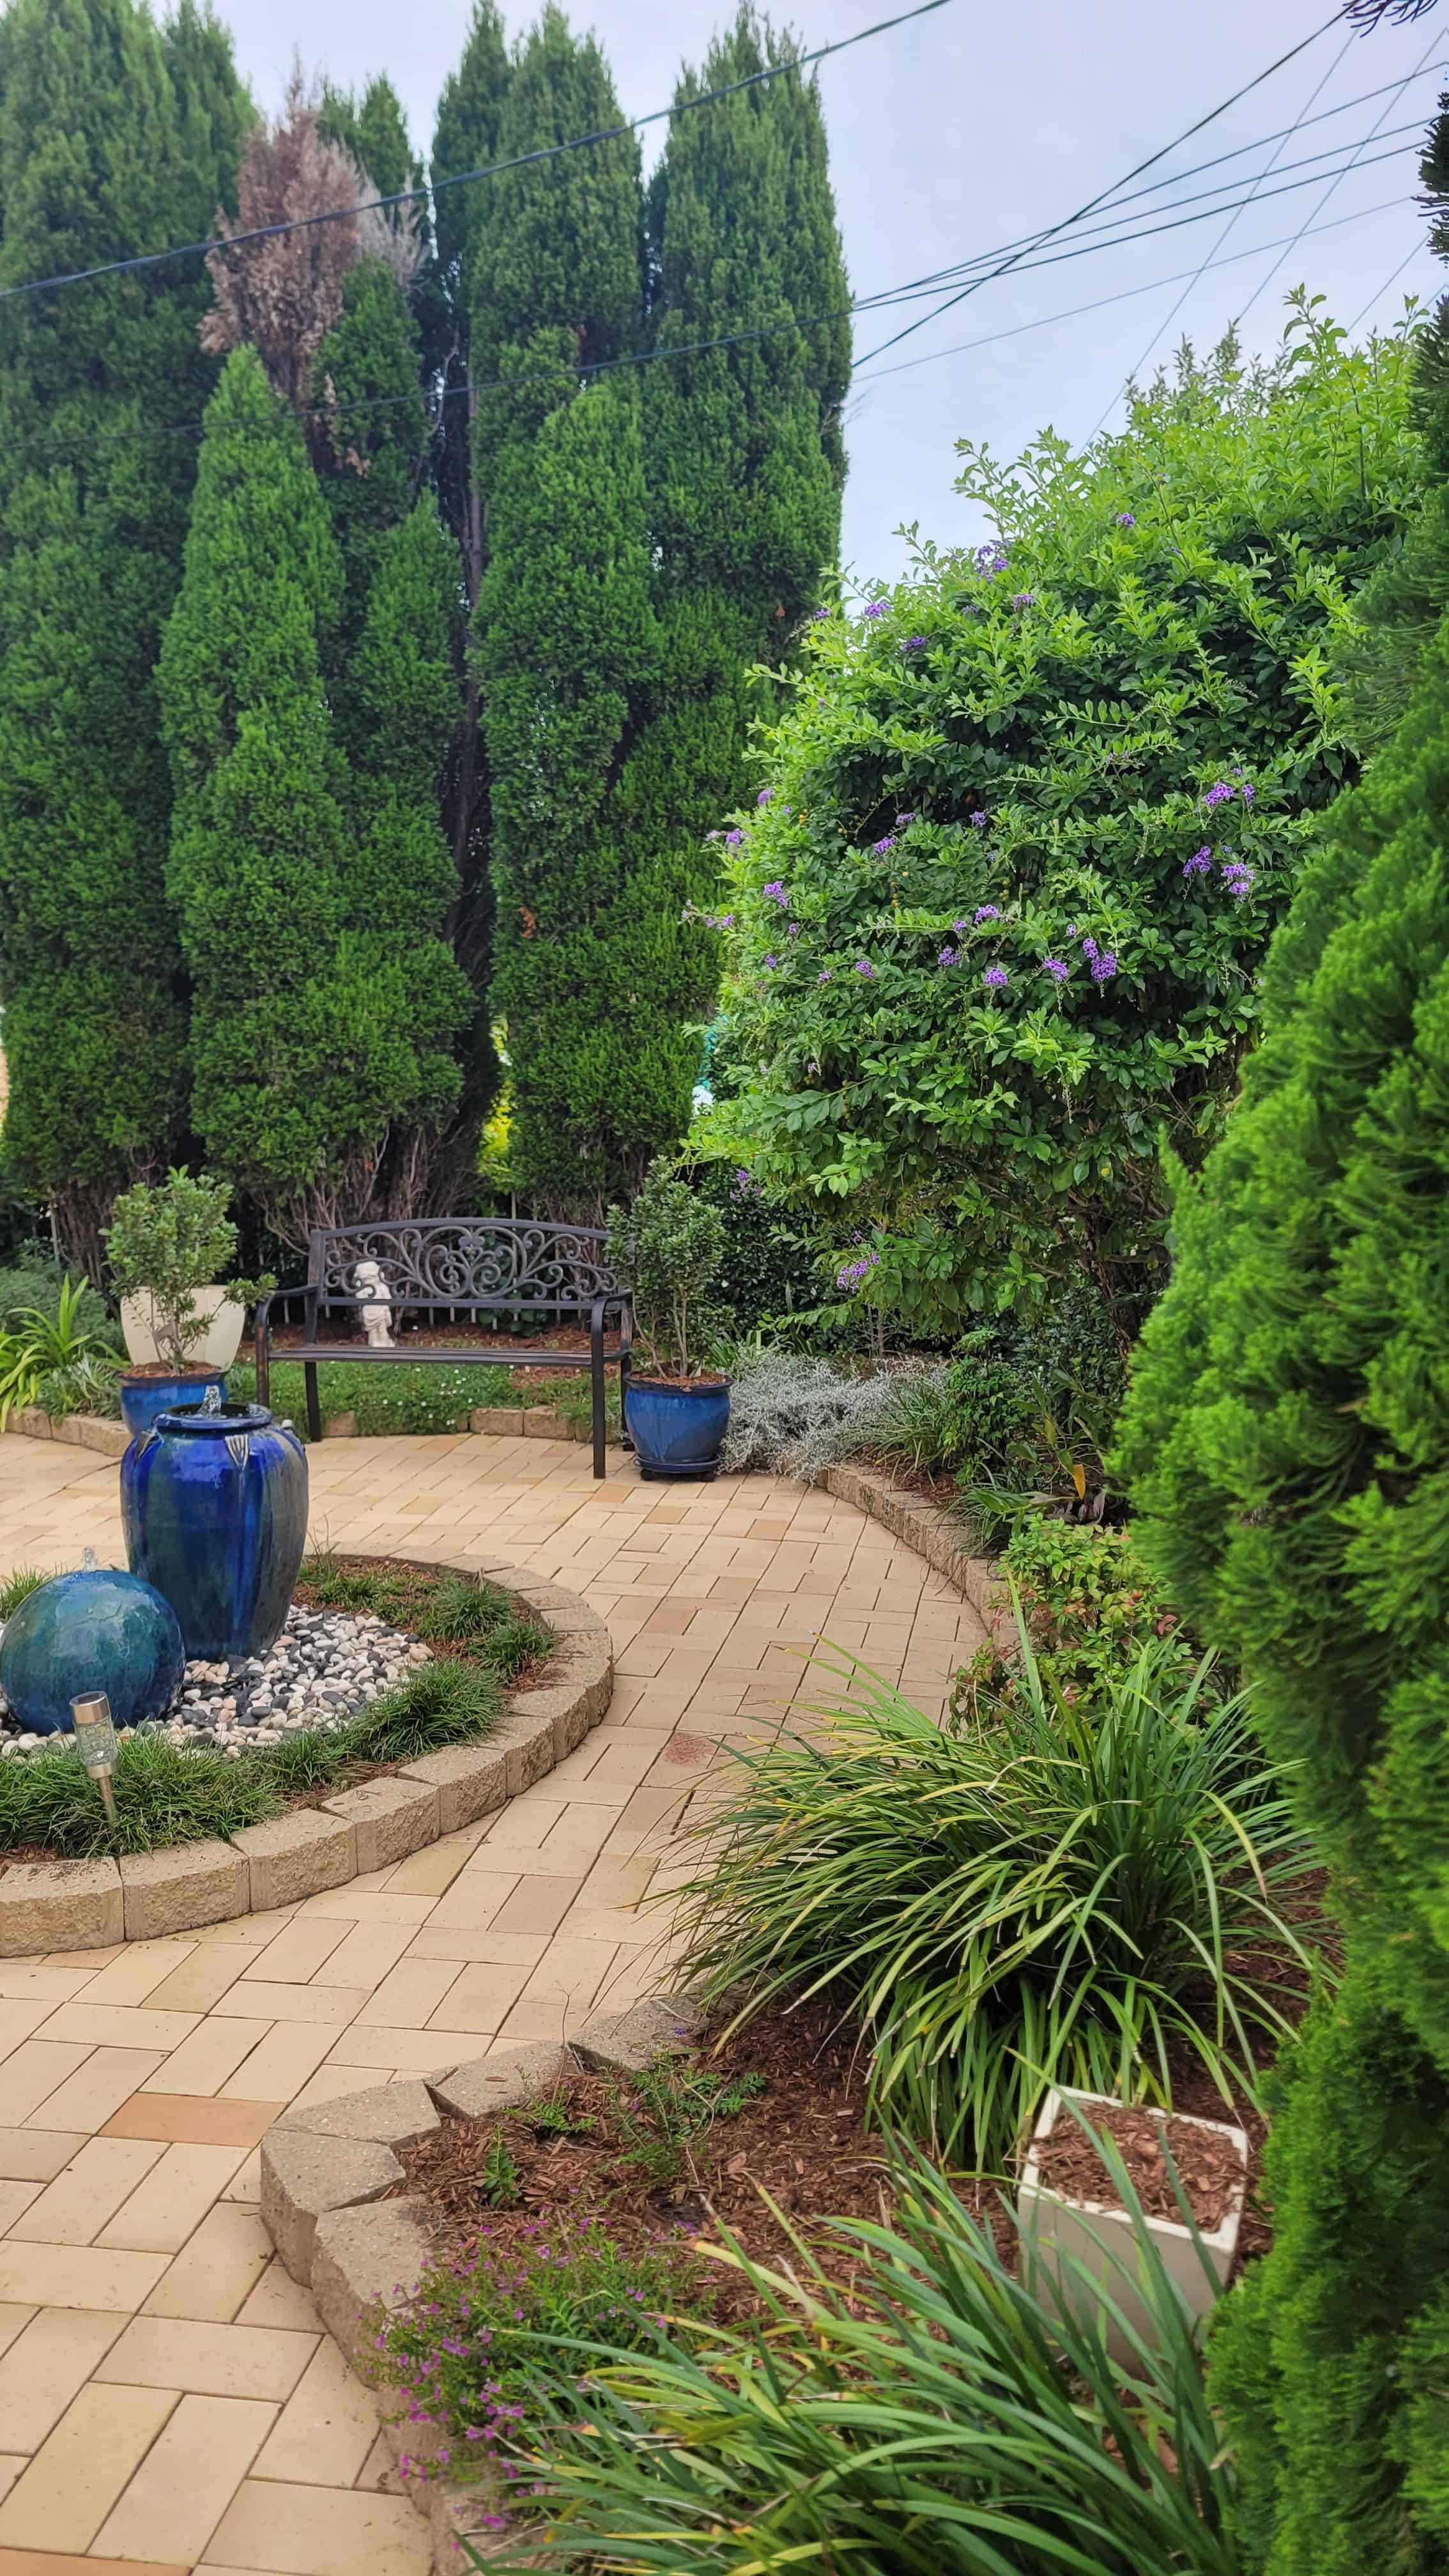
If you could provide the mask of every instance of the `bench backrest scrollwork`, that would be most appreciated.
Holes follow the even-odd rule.
[[[588,1311],[601,1296],[612,1310],[627,1304],[627,1295],[604,1262],[606,1236],[602,1229],[529,1220],[437,1218],[314,1231],[309,1241],[308,1298],[320,1308],[355,1307],[365,1299],[355,1280],[359,1263],[376,1263],[394,1307],[501,1309],[526,1308],[554,1313]]]

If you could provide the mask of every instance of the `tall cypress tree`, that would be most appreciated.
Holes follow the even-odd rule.
[[[449,1049],[461,1001],[444,943],[424,928],[428,868],[439,850],[408,815],[390,832],[379,782],[360,804],[369,829],[360,860],[351,781],[334,737],[322,681],[324,647],[342,603],[342,563],[295,416],[273,396],[254,350],[234,351],[208,413],[180,595],[165,634],[160,672],[164,724],[176,788],[169,879],[193,986],[193,1122],[210,1158],[255,1197],[268,1224],[287,1242],[304,1243],[309,1229],[368,1208],[395,1131],[425,1127],[449,1114],[458,1084]],[[405,675],[414,624],[406,601],[385,618],[381,602],[407,592],[414,536],[408,521],[385,547],[358,651],[365,666],[385,651],[413,704],[428,693]]]
[[[617,1051],[651,1019],[654,1000],[609,942],[633,856],[620,834],[613,790],[642,716],[642,694],[657,659],[649,605],[649,544],[636,389],[626,378],[584,383],[586,372],[630,351],[639,329],[641,224],[638,153],[630,136],[499,176],[472,255],[471,370],[478,383],[503,380],[509,389],[479,399],[472,464],[486,512],[488,552],[478,644],[492,808],[492,869],[496,903],[494,997],[507,1024],[519,1186],[532,1201],[592,1213],[620,1183],[613,1143],[630,1118],[628,1076],[619,1081]],[[550,7],[522,51],[510,82],[498,139],[505,156],[618,122],[620,111],[597,44],[573,38],[560,11]],[[595,1061],[602,1029],[616,1044],[613,1079],[599,1082]]]
[[[161,627],[174,596],[196,445],[166,427],[198,412],[217,373],[195,338],[209,289],[195,262],[0,305],[0,981],[4,996],[10,1093],[6,1154],[18,1179],[48,1197],[64,1251],[99,1269],[101,1232],[116,1190],[174,1154],[186,1117],[184,977],[162,885],[169,798],[157,729],[154,665]],[[217,202],[233,203],[238,140],[251,113],[218,26],[188,4],[162,34],[132,0],[20,0],[4,20],[6,75],[0,115],[1,286],[208,231]]]

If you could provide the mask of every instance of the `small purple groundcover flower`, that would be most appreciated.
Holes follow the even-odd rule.
[[[1190,881],[1193,877],[1206,874],[1210,868],[1212,859],[1212,852],[1209,845],[1203,845],[1183,864],[1182,875],[1185,881]]]
[[[993,904],[984,904],[976,909],[973,916],[973,921],[977,924],[990,920],[996,920],[1002,917],[1001,908]]]
[[[855,1261],[842,1267],[836,1274],[837,1287],[847,1288],[856,1286],[867,1276],[871,1268],[879,1265],[880,1257],[878,1251],[870,1251]]]
[[[986,969],[983,975],[983,984],[990,991],[999,991],[1008,984],[1009,978],[1007,970],[999,965],[992,965]]]
[[[867,604],[864,611],[865,618],[878,619],[888,613],[889,602],[883,598],[878,598]]]
[[[789,897],[783,881],[775,880],[765,885],[762,890],[764,896],[783,907],[788,907]]]
[[[1059,983],[1067,979],[1070,973],[1070,966],[1066,961],[1053,957],[1048,957],[1042,961],[1043,970]]]

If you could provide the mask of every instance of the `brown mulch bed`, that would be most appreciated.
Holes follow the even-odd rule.
[[[1168,2162],[1169,2156],[1197,2224],[1209,2234],[1219,2228],[1244,2184],[1244,2162],[1234,2138],[1193,2118],[1115,2107],[1090,2112],[1093,2129],[1110,2137],[1120,2151],[1127,2174],[1147,2217],[1182,2222],[1182,2211]],[[1049,2137],[1036,2149],[1037,2175],[1040,2183],[1065,2197],[1118,2209],[1124,2205],[1117,2185],[1091,2137],[1067,2111],[1059,2110]]]
[[[571,2116],[589,2128],[572,2136],[551,2135],[531,2121],[527,2110],[445,2121],[438,2132],[398,2152],[406,2175],[394,2192],[420,2196],[430,2205],[441,2254],[464,2248],[485,2228],[492,2252],[524,2251],[541,2214],[598,2215],[621,2244],[648,2240],[672,2229],[689,2238],[729,2233],[757,2263],[776,2268],[799,2260],[789,2233],[761,2196],[766,2193],[838,2279],[849,2279],[851,2251],[831,2241],[817,2223],[821,2217],[877,2220],[889,2215],[879,2136],[864,2128],[865,2068],[860,2054],[844,2039],[831,2037],[825,2015],[808,2009],[764,2017],[699,2062],[710,2074],[764,2076],[764,2090],[687,2142],[676,2176],[662,2180],[632,2160],[628,2110],[639,2105],[636,2087],[574,2069],[548,2098],[565,2100]],[[510,2207],[491,2206],[479,2187],[484,2159],[501,2132],[518,2173],[517,2198]],[[743,2277],[722,2266],[711,2285],[721,2321],[751,2314],[759,2304]]]

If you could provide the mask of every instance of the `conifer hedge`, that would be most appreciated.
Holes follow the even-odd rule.
[[[1243,1664],[1269,1755],[1290,1764],[1300,1811],[1319,1836],[1347,1937],[1344,1985],[1313,2012],[1289,2071],[1267,2166],[1276,2246],[1229,2301],[1213,2346],[1216,2389],[1242,2472],[1238,2516],[1245,2562],[1274,2576],[1438,2576],[1449,2541],[1449,1484],[1449,625],[1440,625],[1403,724],[1357,788],[1333,807],[1264,971],[1265,1036],[1202,1181],[1178,1187],[1173,1280],[1143,1333],[1121,1440],[1142,1547],[1194,1628]]]

